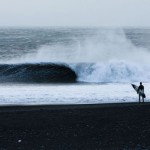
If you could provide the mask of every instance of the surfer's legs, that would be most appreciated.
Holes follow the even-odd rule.
[[[141,102],[145,103],[144,102],[144,97],[143,96],[139,94],[139,103]],[[142,97],[142,101],[141,100]]]
[[[144,98],[142,96],[143,104],[144,102]]]

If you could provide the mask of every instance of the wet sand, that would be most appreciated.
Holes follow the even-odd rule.
[[[124,103],[120,104],[105,104],[83,105],[58,105],[24,106],[0,106],[0,150],[49,150],[53,149],[60,150],[77,150],[75,149],[83,150],[116,149],[150,149],[150,103]]]

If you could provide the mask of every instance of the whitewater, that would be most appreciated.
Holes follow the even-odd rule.
[[[150,57],[150,46],[149,42],[150,38],[150,29],[122,29],[92,28],[27,28],[29,29],[21,28],[0,28],[0,83],[0,105],[17,105],[56,104],[82,104],[105,103],[128,102],[133,102],[138,101],[138,96],[132,88],[130,84],[133,83],[138,84],[142,81],[145,86],[145,90],[147,97],[146,101],[149,101],[150,73],[149,59]]]

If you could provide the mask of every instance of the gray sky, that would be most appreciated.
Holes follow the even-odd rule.
[[[0,0],[0,26],[90,26],[111,26],[115,27],[122,26],[130,26],[137,27],[141,26],[150,27],[150,0]]]

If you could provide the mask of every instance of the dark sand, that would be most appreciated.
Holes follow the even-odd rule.
[[[150,149],[150,103],[138,104],[140,103],[125,103],[123,104],[111,104],[89,105],[67,105],[31,106],[4,106],[0,107],[0,150],[49,150],[53,149],[60,150],[72,150],[76,149],[83,150],[116,149]]]

